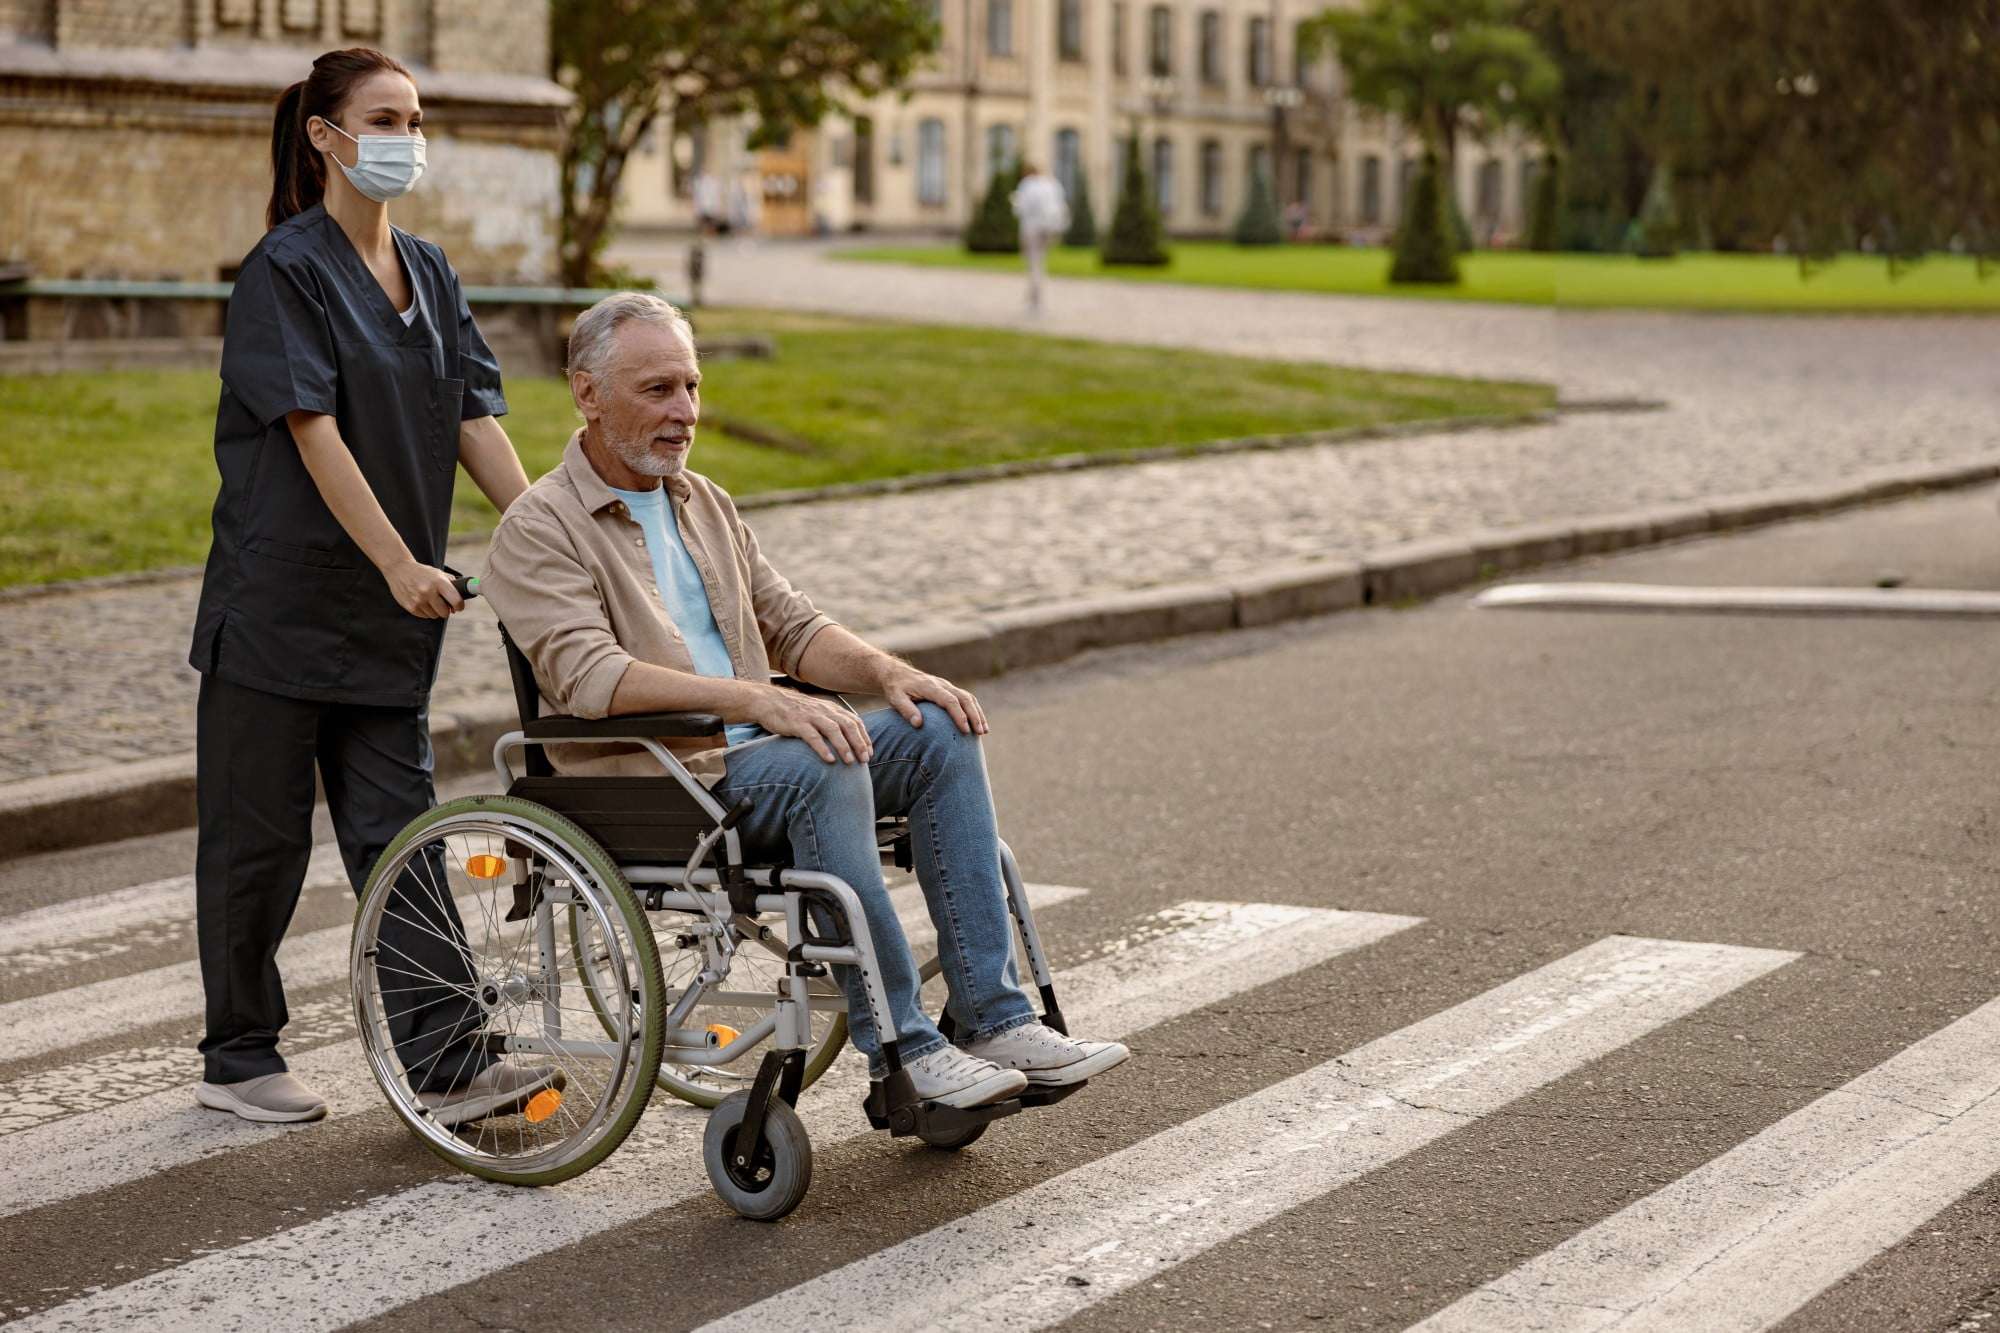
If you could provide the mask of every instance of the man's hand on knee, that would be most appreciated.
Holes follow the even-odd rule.
[[[959,732],[983,736],[989,729],[986,717],[973,694],[940,677],[923,672],[908,664],[899,662],[883,679],[881,692],[891,705],[914,727],[922,728],[923,720],[920,704],[926,701],[934,703],[950,715]]]
[[[863,722],[847,709],[835,703],[776,686],[764,687],[751,720],[768,732],[802,739],[824,762],[867,763],[872,757],[872,741]]]

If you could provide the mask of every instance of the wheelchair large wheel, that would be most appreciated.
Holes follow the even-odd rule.
[[[552,810],[517,798],[484,795],[437,806],[407,827],[383,854],[359,903],[350,959],[356,1021],[371,1069],[398,1117],[433,1152],[468,1173],[511,1184],[544,1185],[568,1179],[603,1161],[632,1130],[650,1097],[661,1059],[666,1008],[653,932],[617,867],[591,838]],[[454,1125],[436,1090],[458,1085],[488,1061],[544,1076],[520,1081],[537,1090],[517,1103],[482,1107],[483,1115]],[[586,997],[571,931],[557,929],[558,915],[582,918],[585,937],[615,942],[605,953],[603,995]]]
[[[755,933],[737,922],[729,926],[735,950],[727,974],[720,982],[700,986],[700,976],[713,952],[717,924],[688,914],[672,913],[654,916],[667,1005],[671,1013],[685,1000],[691,988],[700,987],[679,1027],[684,1030],[713,1032],[721,1045],[768,1015],[775,1003],[777,984],[785,973],[785,923],[779,918],[762,918]],[[704,1066],[676,1062],[669,1055],[661,1060],[658,1087],[695,1106],[712,1109],[735,1091],[747,1089],[755,1079],[762,1051],[755,1047],[724,1066]],[[810,1087],[830,1068],[846,1044],[848,1031],[843,992],[830,976],[809,981],[812,1037],[802,1074],[802,1087]],[[586,997],[602,1020],[616,1005],[609,964],[611,948],[586,914],[571,912],[572,945]]]

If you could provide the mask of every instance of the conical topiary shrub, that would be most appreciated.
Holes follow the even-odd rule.
[[[1635,252],[1642,258],[1672,258],[1678,253],[1680,237],[1680,223],[1675,201],[1671,167],[1661,162],[1656,168],[1636,222]]]
[[[1456,284],[1460,279],[1438,157],[1433,153],[1426,153],[1419,171],[1396,238],[1396,249],[1390,277],[1392,283]]]
[[[1564,225],[1564,170],[1561,155],[1551,152],[1544,158],[1541,171],[1536,179],[1527,241],[1528,249],[1535,252],[1552,253],[1561,250]]]
[[[1162,266],[1169,262],[1170,257],[1163,243],[1161,222],[1151,182],[1143,163],[1137,133],[1132,136],[1111,230],[1104,244],[1101,261],[1108,265]]]
[[[965,246],[970,253],[1020,253],[1019,222],[1013,210],[1011,195],[1020,180],[1019,166],[999,167],[993,172],[980,206],[968,225],[965,236]]]
[[[1235,244],[1243,246],[1275,245],[1282,242],[1284,238],[1276,204],[1267,175],[1261,166],[1252,171],[1245,206],[1235,223],[1232,234]]]
[[[1087,174],[1079,171],[1075,196],[1069,201],[1071,218],[1070,225],[1062,239],[1062,244],[1068,247],[1091,248],[1096,246],[1098,239]]]

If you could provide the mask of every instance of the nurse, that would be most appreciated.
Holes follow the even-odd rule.
[[[344,867],[357,893],[393,835],[434,802],[427,708],[447,618],[463,606],[442,563],[458,464],[502,511],[528,486],[522,466],[496,418],[506,411],[497,363],[472,318],[457,275],[438,246],[391,226],[387,204],[417,186],[426,162],[419,95],[407,68],[380,52],[359,47],[320,55],[309,77],[285,90],[276,107],[267,233],[244,261],[228,305],[215,444],[221,483],[189,661],[201,674],[197,721],[197,930],[207,1010],[199,1104],[265,1123],[319,1119],[327,1107],[287,1066],[277,1047],[288,1014],[276,954],[300,895],[312,842],[315,769],[322,781]],[[400,950],[411,982],[389,1024],[413,1088],[447,1125],[511,1109],[555,1076],[495,1061],[483,1051],[477,1014],[449,997],[469,973],[451,895],[409,885]]]

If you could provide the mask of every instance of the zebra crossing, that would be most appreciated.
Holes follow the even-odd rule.
[[[995,1196],[954,1200],[948,1219],[789,1282],[775,1276],[746,1303],[703,1327],[725,1330],[808,1327],[1038,1329],[1078,1316],[1411,1156],[1790,967],[1801,955],[1778,948],[1614,935],[1548,954],[1497,984],[1468,985],[1448,1005],[1333,1057]],[[1486,1283],[1451,1293],[1413,1327],[1434,1331],[1771,1328],[2000,1171],[2000,999],[1994,999]],[[332,1181],[295,1224],[126,1266],[109,1256],[90,1288],[40,1291],[31,1272],[5,1279],[0,1318],[24,1330],[266,1329],[281,1298],[286,1329],[335,1329],[410,1308],[567,1246],[616,1248],[670,1208],[699,1206],[709,1190],[699,1159],[704,1114],[661,1096],[625,1145],[599,1168],[560,1188],[528,1192],[425,1171],[416,1182],[357,1194]],[[108,1193],[228,1168],[236,1155],[328,1126],[252,1127],[192,1106],[190,1043],[169,1038],[199,1020],[189,884],[180,876],[0,918],[0,997],[0,1069],[0,1226],[24,1225]],[[1232,1006],[1262,988],[1311,982],[1339,994],[1348,969],[1430,923],[1416,917],[1252,901],[1189,899],[1155,911],[1118,912],[1101,891],[1039,883],[1029,893],[1052,939],[1070,930],[1095,940],[1056,975],[1065,1008],[1080,1032],[1133,1042],[1137,1056],[1118,1078],[1144,1084],[1148,1029]],[[344,994],[346,927],[300,931],[280,957],[299,1000],[287,1041],[293,1067],[327,1097],[334,1122],[390,1121],[360,1056]],[[801,1110],[822,1155],[871,1136],[859,1108],[865,1074],[850,1056],[805,1095]],[[897,911],[919,952],[933,941],[919,891],[895,889]],[[321,848],[312,867],[314,891],[344,894],[337,860]],[[184,949],[181,960],[107,976],[126,957],[157,959],[166,946]],[[996,1131],[969,1154],[1007,1154],[1007,1134]],[[813,1228],[812,1200],[783,1230]],[[93,979],[47,990],[80,969]]]

